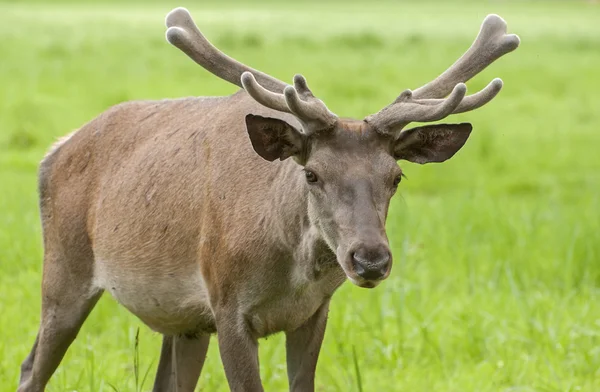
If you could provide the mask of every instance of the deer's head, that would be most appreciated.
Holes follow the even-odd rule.
[[[268,161],[292,159],[299,165],[298,176],[303,176],[308,194],[308,213],[311,222],[337,257],[338,262],[352,282],[362,287],[374,287],[389,275],[392,262],[385,226],[389,203],[403,177],[397,161],[404,160],[417,163],[442,162],[450,158],[465,144],[472,130],[471,124],[437,124],[404,129],[411,122],[433,122],[441,120],[452,114],[474,110],[491,101],[502,88],[502,81],[496,78],[480,92],[467,96],[465,83],[501,56],[517,48],[520,40],[516,35],[506,35],[506,22],[496,15],[489,15],[483,22],[478,36],[468,51],[448,69],[433,81],[413,91],[405,90],[389,105],[377,113],[360,120],[338,118],[311,92],[304,77],[296,75],[291,86],[266,74],[248,67],[227,56],[210,44],[197,28],[187,10],[178,7],[167,16],[167,39],[210,72],[243,88],[257,102],[273,110],[289,113],[296,117],[300,126],[296,126],[280,119],[263,117],[248,112],[245,121],[250,140],[255,152]]]

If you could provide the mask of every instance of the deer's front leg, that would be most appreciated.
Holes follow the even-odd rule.
[[[288,378],[291,392],[306,391],[314,391],[314,381],[317,362],[326,327],[327,317],[329,305],[328,299],[301,327],[293,331],[286,332],[286,345]]]
[[[223,317],[217,317],[217,332],[219,348],[221,358],[231,392],[262,392],[263,388],[261,383],[260,376],[258,354],[258,344],[256,339],[251,335],[247,325],[232,314],[228,314]]]

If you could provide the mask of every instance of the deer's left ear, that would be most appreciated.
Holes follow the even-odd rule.
[[[442,162],[450,158],[464,145],[470,134],[472,129],[472,125],[468,123],[463,123],[459,124],[437,124],[418,127],[401,132],[394,146],[394,157],[398,160],[405,160],[416,163],[423,164],[433,162]]]

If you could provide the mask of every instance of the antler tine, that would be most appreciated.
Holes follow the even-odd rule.
[[[432,81],[414,91],[412,96],[416,99],[431,98],[441,98],[447,95],[453,88],[459,82],[465,83],[500,57],[514,50],[519,46],[520,40],[518,36],[514,34],[506,34],[507,28],[506,22],[499,16],[494,14],[489,14],[484,20],[481,26],[480,32],[471,46],[458,60],[443,73]]]
[[[313,98],[314,96],[309,88],[306,80],[302,75],[298,74],[296,74],[293,79],[294,83],[294,87],[300,96],[301,97],[305,99],[308,98]]]
[[[188,10],[184,8],[180,7],[171,11],[166,18],[166,25],[168,28],[166,35],[167,41],[181,50],[197,63],[210,72],[223,79],[242,88],[240,76],[245,72],[251,72],[264,88],[274,92],[282,92],[286,85],[285,83],[271,76],[249,67],[226,55],[210,43],[199,30],[195,24]]]
[[[276,110],[291,113],[290,109],[288,107],[283,94],[277,94],[266,89],[259,84],[251,72],[244,72],[241,76],[241,82],[242,86],[251,97],[264,106]]]
[[[499,93],[503,86],[503,82],[500,78],[496,78],[485,87],[485,88],[478,92],[465,97],[451,114],[456,114],[474,110],[488,103]],[[445,100],[443,99],[418,99],[413,101],[422,105],[436,105]]]
[[[272,109],[293,114],[300,120],[306,133],[330,127],[335,123],[337,116],[328,110],[325,104],[320,100],[314,97],[308,87],[305,79],[300,75],[294,76],[294,83],[295,87],[290,86],[286,86],[283,94],[274,93],[266,89],[259,84],[252,73],[248,72],[244,72],[241,77],[241,83],[250,96],[263,105]],[[305,99],[300,98],[301,94]]]
[[[334,125],[337,118],[337,116],[328,110],[325,104],[319,99],[314,97],[310,97],[304,100],[300,98],[297,88],[288,85],[284,90],[284,94],[285,100],[290,110],[294,114],[300,119],[304,121],[308,129],[323,128],[328,128]]]
[[[406,90],[397,98],[395,102],[374,115],[369,116],[364,119],[379,131],[385,133],[390,133],[392,129],[398,133],[403,127],[412,122],[428,122],[441,120],[454,112],[459,106],[465,96],[467,89],[465,83],[460,83],[455,86],[452,92],[446,99],[442,99],[426,103],[418,102],[413,99],[413,94],[410,90]]]

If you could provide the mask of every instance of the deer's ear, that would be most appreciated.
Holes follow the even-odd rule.
[[[430,125],[414,128],[401,132],[394,146],[394,155],[397,160],[405,160],[421,164],[433,162],[442,162],[450,158],[464,145],[470,134],[472,129],[472,125],[468,123],[463,123],[459,124],[438,124]]]
[[[300,154],[303,150],[303,146],[305,142],[305,136],[297,129],[283,120],[273,118],[269,118],[256,115],[248,114],[245,119],[247,131],[249,135],[252,145],[256,153],[266,160],[271,161],[278,159],[283,160],[291,156]]]

